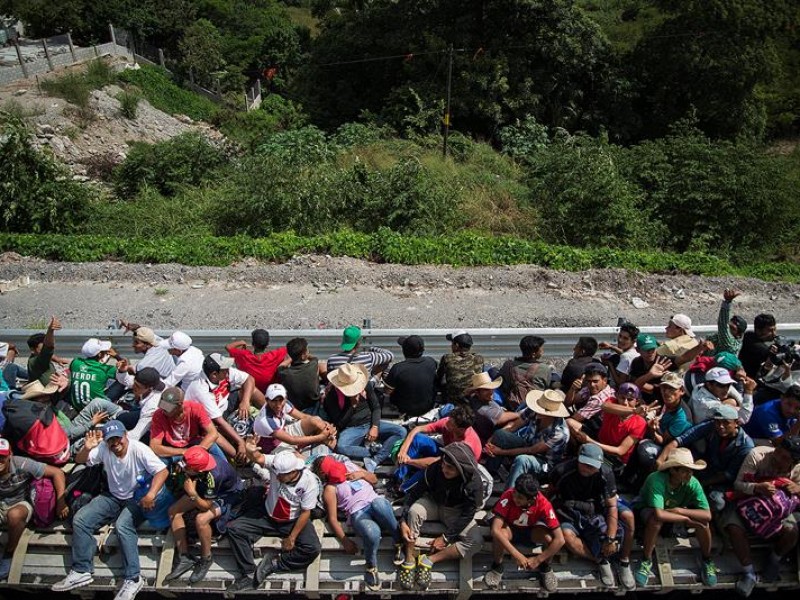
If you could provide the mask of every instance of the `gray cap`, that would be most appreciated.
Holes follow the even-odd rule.
[[[581,446],[578,457],[578,462],[594,468],[600,468],[602,465],[604,456],[602,450],[597,444],[588,443]]]
[[[712,417],[715,420],[738,420],[739,417],[738,412],[734,407],[725,404],[721,404],[713,410]]]

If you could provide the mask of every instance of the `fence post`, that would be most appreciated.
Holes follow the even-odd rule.
[[[192,67],[190,67],[189,70],[189,78],[190,82],[193,86],[195,85],[195,81]]]
[[[160,65],[164,70],[165,68],[166,70],[164,53],[162,48],[158,48],[158,56]]]
[[[23,60],[22,54],[19,46],[18,39],[14,44],[18,59],[23,75],[27,80],[29,77],[28,72]]]
[[[113,24],[109,23],[109,28],[111,41],[115,48],[116,49],[117,41],[116,39],[115,32]]]
[[[75,50],[71,36],[71,32],[67,32],[67,39],[69,47],[73,62],[77,62],[77,60]]]
[[[93,46],[93,47],[95,55],[95,58],[99,58],[100,56],[98,46]]]
[[[45,37],[44,39],[43,37],[42,42],[45,53],[46,58],[49,66],[49,70],[52,71],[54,70],[54,67],[47,44]]]

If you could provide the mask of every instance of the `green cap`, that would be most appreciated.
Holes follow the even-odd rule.
[[[736,355],[726,351],[718,353],[715,357],[715,362],[716,366],[724,368],[730,371],[736,371],[742,367],[742,364]]]
[[[657,339],[653,336],[649,334],[639,334],[636,341],[636,345],[639,351],[647,351],[655,349],[659,346]]]
[[[361,328],[351,325],[344,329],[342,338],[341,349],[345,351],[351,350],[354,348],[361,338]]]

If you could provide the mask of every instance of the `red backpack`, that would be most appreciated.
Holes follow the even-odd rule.
[[[52,406],[48,404],[23,399],[13,393],[1,408],[6,419],[4,434],[22,454],[49,464],[60,465],[66,463],[70,457],[69,446],[69,440],[66,433],[55,416]]]
[[[52,525],[55,520],[56,512],[56,496],[52,480],[46,477],[43,477],[34,481],[31,490],[31,497],[33,508],[33,523],[38,527],[48,527]]]

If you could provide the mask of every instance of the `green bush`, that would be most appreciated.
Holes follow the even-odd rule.
[[[222,152],[207,141],[202,135],[193,132],[179,135],[169,140],[155,144],[139,143],[134,144],[126,159],[115,171],[115,186],[119,195],[125,198],[133,198],[142,186],[150,185],[163,195],[174,196],[184,186],[197,185],[205,179],[214,177],[216,169],[225,164],[225,158]]]
[[[125,118],[131,120],[135,120],[137,115],[138,106],[141,96],[137,90],[133,89],[124,90],[119,94],[117,95],[117,99],[120,103],[120,114]]]
[[[247,257],[270,261],[284,261],[299,253],[323,253],[368,258],[374,261],[409,264],[495,265],[534,264],[549,268],[575,271],[608,266],[657,273],[661,272],[706,275],[738,275],[793,282],[800,281],[800,264],[784,262],[756,263],[737,266],[716,257],[700,253],[673,254],[664,252],[640,252],[632,250],[580,249],[504,236],[487,236],[466,230],[449,236],[406,236],[383,228],[372,234],[342,230],[319,236],[299,236],[292,232],[277,233],[263,238],[206,236],[141,238],[132,236],[0,234],[0,251],[14,251],[21,254],[55,260],[82,262],[111,259],[129,262],[176,263],[191,265],[224,266]]]
[[[12,232],[70,232],[87,219],[87,207],[93,196],[91,189],[84,185],[72,181],[70,172],[51,157],[34,149],[29,142],[31,133],[23,122],[15,117],[0,113],[0,203],[0,230]]]
[[[171,114],[181,114],[186,115],[193,119],[211,122],[219,109],[214,102],[202,96],[182,88],[172,81],[163,69],[143,64],[139,69],[130,69],[123,71],[118,75],[120,80],[138,87],[151,105],[158,109]]]
[[[116,77],[112,68],[103,59],[97,59],[90,62],[85,73],[72,72],[58,77],[43,79],[40,84],[43,90],[50,95],[62,98],[68,102],[84,109],[88,107],[90,94],[92,90],[101,88],[114,82]]]

